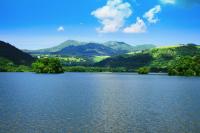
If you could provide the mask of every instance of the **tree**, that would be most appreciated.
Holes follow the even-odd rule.
[[[43,58],[39,59],[35,62],[32,64],[33,71],[37,73],[63,73],[64,71],[64,69],[63,69],[59,59],[55,58]]]

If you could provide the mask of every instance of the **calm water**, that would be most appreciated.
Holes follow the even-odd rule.
[[[166,75],[150,75],[144,76],[133,74],[129,74],[93,73],[68,73],[56,75],[46,75],[30,73],[0,73],[0,133],[134,133],[168,133],[200,133],[200,78],[176,77],[170,77]]]

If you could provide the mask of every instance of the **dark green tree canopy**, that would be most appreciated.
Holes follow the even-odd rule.
[[[62,67],[62,65],[59,60],[60,59],[54,58],[40,58],[42,59],[38,59],[35,63],[32,64],[33,70],[34,72],[39,73],[63,73],[64,71]]]
[[[193,57],[187,56],[183,57],[179,57],[175,59],[177,60],[172,61],[171,66],[170,64],[169,69],[168,71],[169,75],[173,75],[186,76],[200,76],[200,56],[195,56]]]

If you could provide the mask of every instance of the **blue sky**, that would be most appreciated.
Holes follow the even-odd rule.
[[[66,40],[70,39],[84,41],[94,41],[98,42],[113,41],[123,41],[133,45],[140,44],[172,45],[180,43],[200,43],[200,0],[123,0],[50,0],[7,0],[5,1],[0,1],[1,8],[0,9],[0,40],[7,41],[20,48],[25,49],[35,49],[48,47],[56,45]]]

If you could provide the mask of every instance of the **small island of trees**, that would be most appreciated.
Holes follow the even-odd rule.
[[[64,71],[63,67],[62,69],[62,64],[61,64],[59,59],[55,58],[43,58],[39,59],[35,62],[32,64],[33,71],[37,73],[63,73]]]

